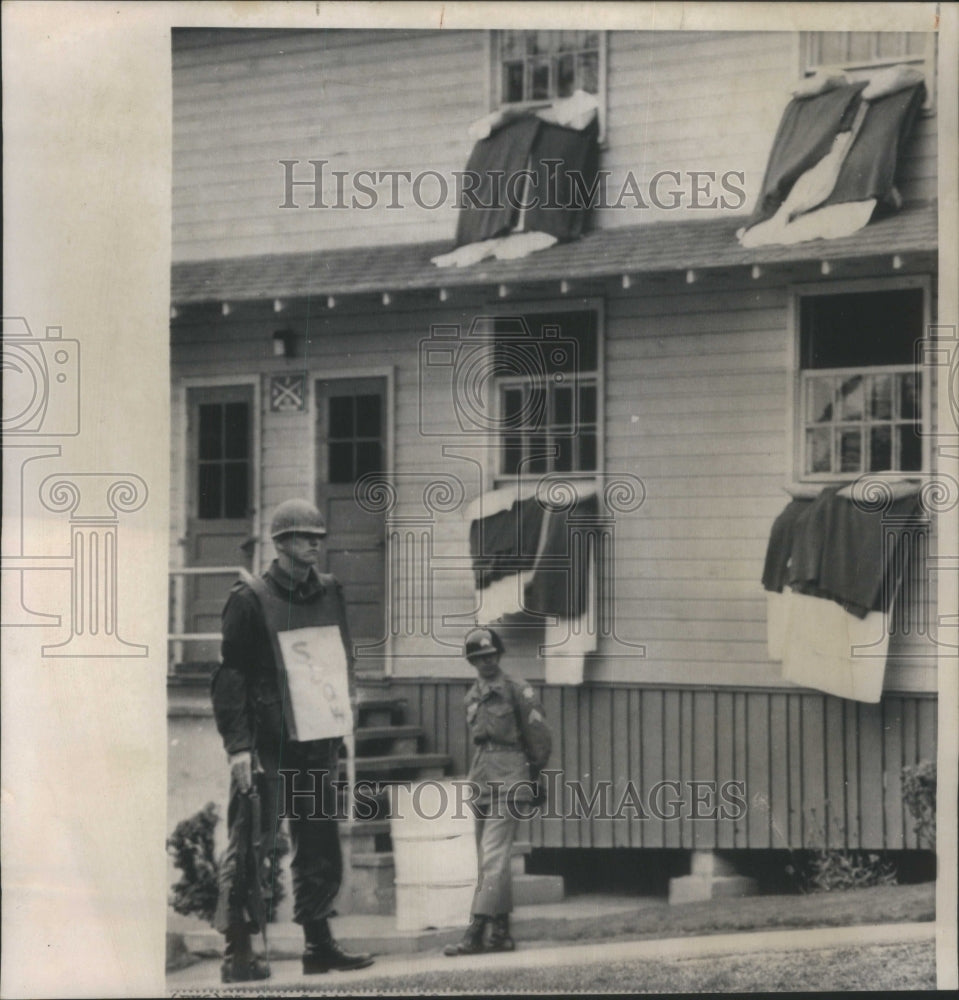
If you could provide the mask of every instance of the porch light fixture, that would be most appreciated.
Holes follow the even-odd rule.
[[[277,331],[273,333],[272,341],[273,347],[273,356],[280,358],[291,358],[295,356],[295,342],[296,334],[292,329],[286,328]]]

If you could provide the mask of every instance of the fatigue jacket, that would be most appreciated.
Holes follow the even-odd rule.
[[[518,800],[534,798],[534,790],[531,784],[548,761],[551,750],[551,735],[542,706],[531,686],[502,673],[490,683],[478,679],[465,696],[466,716],[474,751],[469,778],[479,786],[478,802],[489,802],[493,795],[510,793]],[[503,784],[491,786],[491,782]]]

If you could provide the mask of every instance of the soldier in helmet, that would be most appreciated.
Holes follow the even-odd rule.
[[[514,949],[509,920],[513,906],[510,857],[520,818],[526,815],[536,795],[536,778],[549,759],[552,738],[540,703],[531,686],[504,673],[499,664],[505,648],[500,637],[491,627],[471,629],[464,641],[464,655],[477,672],[477,680],[465,697],[466,717],[474,750],[469,777],[478,794],[471,804],[475,815],[478,862],[478,879],[471,909],[471,921],[461,941],[444,949],[446,955],[453,956],[490,951],[510,951]]]
[[[283,655],[277,632],[293,627],[338,626],[352,682],[352,655],[341,586],[333,576],[318,572],[326,526],[318,509],[306,500],[287,500],[275,510],[270,530],[277,557],[259,579],[247,574],[232,587],[222,615],[222,658],[211,683],[215,720],[229,758],[231,786],[228,821],[232,829],[240,812],[242,797],[256,780],[262,804],[264,833],[275,837],[280,815],[288,819],[293,850],[292,871],[295,921],[304,927],[303,970],[306,974],[367,967],[373,960],[368,954],[348,954],[333,941],[328,922],[341,881],[342,867],[334,789],[341,738],[297,741],[292,733],[287,696],[278,666]],[[225,912],[225,958],[220,974],[224,983],[268,978],[269,966],[253,954],[247,917],[222,875],[236,867],[232,842],[221,862],[221,912]]]

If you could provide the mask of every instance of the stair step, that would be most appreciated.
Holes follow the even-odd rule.
[[[391,739],[407,739],[422,736],[424,731],[421,726],[411,725],[383,725],[379,726],[363,726],[355,730],[355,740],[357,744],[376,740]]]
[[[373,837],[383,835],[388,835],[390,832],[390,821],[387,819],[376,819],[374,820],[360,820],[355,822],[349,830],[351,837]]]
[[[354,868],[393,868],[393,856],[392,852],[356,852],[351,855],[351,863]]]
[[[451,759],[448,755],[431,753],[363,757],[357,757],[355,761],[356,773],[366,775],[387,772],[426,769],[443,769],[450,763]],[[341,770],[345,771],[345,762],[341,761]]]
[[[364,710],[382,710],[386,709],[395,710],[401,709],[407,705],[407,699],[403,698],[385,697],[378,692],[370,696],[366,696],[362,693],[359,693],[357,699],[357,708]]]

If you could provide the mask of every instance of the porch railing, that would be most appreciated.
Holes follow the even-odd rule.
[[[231,566],[198,566],[173,568],[169,570],[170,584],[170,630],[168,634],[169,651],[168,660],[168,673],[173,674],[176,664],[183,661],[185,644],[189,642],[214,641],[219,642],[221,636],[220,632],[190,632],[186,630],[187,599],[186,590],[186,578],[191,577],[214,576],[235,577],[241,572],[238,565]]]

